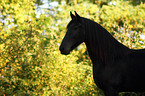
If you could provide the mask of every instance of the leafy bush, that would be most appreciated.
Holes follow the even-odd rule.
[[[144,32],[145,34],[145,26],[144,28],[145,22],[145,8],[145,4],[141,3],[140,5],[136,6],[132,6],[130,3],[130,2],[119,1],[115,2],[115,1],[111,3],[108,3],[110,4],[106,6],[106,5],[102,7],[100,14],[100,18],[101,22],[100,23],[110,32],[115,36],[118,40],[126,45],[131,48],[142,48],[144,45],[144,40],[140,38],[141,34],[142,36]]]
[[[0,91],[0,95],[20,95],[24,94],[29,95],[34,95],[41,94],[44,92],[43,87],[44,87],[48,86],[49,82],[45,82],[49,80],[49,75],[48,70],[43,66],[46,62],[46,60],[47,54],[45,50],[46,44],[45,46],[46,39],[42,34],[44,29],[43,27],[45,22],[43,16],[39,19],[35,17],[35,12],[34,1],[29,2],[29,0],[21,0],[23,1],[17,0],[18,1],[12,0],[11,2],[6,0],[2,0],[4,1],[1,1],[0,5],[3,21],[1,24],[0,43],[0,62]],[[51,19],[47,19],[46,20],[49,24],[50,20]]]

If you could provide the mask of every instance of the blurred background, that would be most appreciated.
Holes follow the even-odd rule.
[[[94,83],[92,76],[92,65],[90,59],[87,54],[86,48],[84,44],[82,44],[73,51],[70,55],[66,56],[61,55],[58,49],[62,39],[64,36],[66,31],[66,27],[68,23],[71,19],[69,13],[75,11],[81,16],[88,18],[97,22],[109,31],[117,40],[130,48],[137,49],[145,48],[145,0],[1,0],[0,3],[0,96],[103,96],[102,91],[98,89]],[[120,93],[120,96],[144,96],[143,93]]]

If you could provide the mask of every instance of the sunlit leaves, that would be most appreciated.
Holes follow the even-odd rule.
[[[46,38],[42,35],[44,28],[40,25],[44,22],[38,21],[36,21],[35,13],[34,0],[28,1],[30,0],[12,0],[8,2],[7,0],[2,0],[1,4],[0,2],[0,7],[4,8],[1,11],[3,19],[2,17],[0,39],[0,83],[1,88],[0,90],[0,95],[4,95],[25,94],[25,93],[30,94],[36,94],[37,90],[38,90],[42,89],[37,85],[41,86],[40,83],[41,81],[42,83],[47,79],[49,77],[44,75],[46,74],[41,75],[42,71],[40,71],[36,68],[34,68],[38,66],[41,69],[41,65],[45,64],[45,54],[47,54],[43,51],[44,47],[44,43],[41,43],[45,40],[42,38]],[[40,90],[38,94],[42,93],[43,91],[44,90]],[[43,81],[43,82],[41,80],[42,77],[45,77]],[[43,87],[46,84],[42,84]],[[34,89],[31,88],[34,87]],[[27,90],[27,92],[24,91]],[[17,91],[20,90],[22,91]],[[21,93],[16,93],[19,92]]]
[[[116,36],[115,37],[121,42],[127,46],[131,48],[142,48],[145,44],[143,42],[145,41],[139,37],[144,33],[145,17],[145,10],[142,6],[145,4],[141,3],[141,4],[136,6],[132,6],[132,4],[130,2],[126,1],[127,2],[121,1],[110,1],[114,3],[109,3],[109,5],[105,6],[102,7],[100,14],[101,14],[100,17],[102,25],[110,32],[113,34],[115,33]]]

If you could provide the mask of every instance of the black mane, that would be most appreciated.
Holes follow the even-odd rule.
[[[130,49],[119,42],[105,29],[100,25],[97,23],[93,21],[82,17],[82,20],[85,25],[85,29],[86,41],[85,40],[88,50],[89,51],[93,51],[88,53],[91,53],[89,54],[92,60],[96,60],[100,59],[104,64],[111,64],[115,58],[117,58],[121,56],[126,55],[131,52],[129,51],[132,49]],[[95,55],[97,56],[94,56]]]

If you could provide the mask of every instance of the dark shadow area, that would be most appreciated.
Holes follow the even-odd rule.
[[[121,92],[119,96],[145,96],[145,93],[141,93],[129,92],[123,92],[122,94]]]

